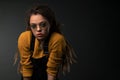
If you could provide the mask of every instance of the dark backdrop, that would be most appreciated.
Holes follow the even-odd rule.
[[[16,1],[8,0],[0,0],[0,80],[20,80],[20,77],[18,73],[17,75],[17,65],[13,66],[13,57],[16,51],[17,47],[17,39],[20,33],[25,30],[25,11],[34,3],[38,1],[42,3],[46,3],[47,4],[55,11],[57,20],[65,25],[61,28],[67,39],[70,41],[74,48],[77,54],[78,58],[78,63],[73,65],[72,64],[71,72],[67,75],[66,80],[116,80],[118,77],[120,80],[119,75],[119,70],[120,72],[118,58],[119,60],[118,51],[117,53],[118,49],[117,47],[118,43],[117,35],[118,37],[118,17],[119,17],[117,8],[119,7],[118,3],[114,1],[114,2],[98,0],[46,0],[14,0]],[[61,79],[64,80],[66,79]]]

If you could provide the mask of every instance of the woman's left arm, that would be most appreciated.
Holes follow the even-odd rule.
[[[63,36],[57,36],[57,38],[51,40],[49,46],[47,46],[51,48],[49,50],[50,54],[49,52],[49,57],[48,61],[47,66],[48,80],[55,80],[56,77],[58,72],[59,66],[61,64],[62,60],[63,49],[64,49],[66,45],[65,40]]]

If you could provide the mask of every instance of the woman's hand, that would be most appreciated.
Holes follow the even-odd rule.
[[[55,77],[49,74],[48,75],[48,80],[55,80]]]
[[[23,80],[31,80],[31,78],[29,77],[24,77]]]

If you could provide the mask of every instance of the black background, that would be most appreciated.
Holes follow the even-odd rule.
[[[14,0],[16,1],[8,0],[0,0],[0,80],[20,80],[20,76],[17,72],[17,65],[13,65],[13,58],[17,48],[17,39],[20,33],[25,30],[25,13],[28,8],[34,3],[38,2],[47,4],[55,11],[57,20],[65,25],[61,27],[61,28],[67,39],[70,41],[74,48],[77,54],[78,58],[78,63],[71,66],[71,72],[64,78],[61,80],[114,80],[119,80],[120,71],[119,67],[120,67],[119,63],[118,48],[117,49],[118,43],[118,23],[119,11],[119,7],[118,2],[114,1],[90,0]]]

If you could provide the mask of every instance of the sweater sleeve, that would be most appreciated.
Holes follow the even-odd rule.
[[[21,67],[22,67],[21,71],[23,75],[23,77],[28,77],[32,76],[32,65],[30,59],[31,54],[30,56],[31,52],[29,50],[30,46],[29,48],[30,42],[30,36],[28,36],[28,32],[25,32],[21,33],[18,39],[18,48],[20,55],[20,59]]]
[[[50,41],[49,45],[50,49],[49,53],[50,51],[50,53],[47,65],[47,73],[55,77],[58,71],[59,64],[62,62],[62,58],[63,50],[64,49],[66,44],[65,41],[64,37],[60,35],[54,35],[54,38],[51,40]]]

